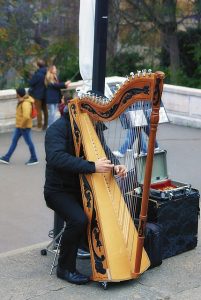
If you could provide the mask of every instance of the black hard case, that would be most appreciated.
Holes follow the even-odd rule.
[[[162,257],[163,259],[174,256],[181,253],[192,249],[197,246],[198,225],[199,213],[199,200],[200,196],[198,190],[194,189],[190,189],[192,190],[186,195],[167,201],[162,200],[162,201],[150,198],[149,202],[148,211],[148,222],[154,222],[158,224],[162,227],[163,234],[162,249]]]
[[[150,194],[147,217],[147,221],[155,223],[160,225],[162,229],[162,258],[164,259],[195,248],[197,244],[198,225],[199,213],[199,200],[200,196],[198,190],[191,188],[191,185],[172,180],[168,178],[167,174],[166,151],[161,151],[154,154],[154,158]],[[133,196],[135,202],[137,196],[137,207],[138,207],[136,215],[139,216],[140,210],[140,206],[143,188],[144,169],[146,157],[145,155],[138,158],[136,166],[137,172],[138,187],[134,189]],[[168,184],[168,189],[163,190]],[[131,192],[129,196],[130,198]]]
[[[162,234],[162,229],[160,225],[155,223],[150,222],[146,222],[145,232],[144,247],[150,260],[150,267],[148,268],[153,268],[158,266],[162,264],[162,243],[163,239]],[[139,223],[139,219],[137,218],[135,219],[134,217],[134,223],[137,229],[138,229]]]
[[[162,250],[163,236],[162,229],[160,225],[155,223],[147,222],[146,225],[145,234],[144,247],[150,260],[150,268],[153,268],[158,266],[162,264]]]
[[[189,184],[183,183],[173,180],[168,177],[167,166],[167,160],[166,156],[167,152],[164,150],[154,153],[153,167],[152,172],[150,191],[150,197],[160,200],[170,200],[173,198],[181,197],[189,193],[191,189],[191,185]],[[139,188],[135,191],[142,195],[144,177],[145,171],[145,165],[147,156],[145,154],[137,157],[136,160],[136,165],[137,179]]]

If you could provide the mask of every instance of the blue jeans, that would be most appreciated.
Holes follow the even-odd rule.
[[[31,137],[31,129],[29,128],[23,129],[19,128],[15,128],[12,139],[12,142],[10,147],[8,151],[4,157],[8,160],[10,160],[10,158],[15,150],[19,139],[22,135],[24,139],[29,148],[31,156],[31,159],[36,160],[37,160],[37,158],[34,145],[33,144]]]
[[[133,128],[128,129],[127,132],[126,138],[123,144],[119,149],[118,151],[123,154],[125,154],[127,150],[128,149],[132,149],[133,145],[135,141],[136,135],[136,128],[133,127]],[[145,134],[148,136],[149,136],[150,130],[150,126],[145,126],[143,129],[144,132],[140,132],[140,137],[139,135],[140,141],[140,152],[147,153],[147,150],[148,146],[146,141]],[[155,148],[159,147],[158,146],[158,143],[156,139],[155,144]]]
[[[118,151],[123,154],[125,154],[127,150],[128,149],[132,149],[134,143],[137,136],[137,132],[135,127],[131,127],[133,128],[127,129],[127,134],[125,140],[123,144],[119,149]],[[146,143],[145,138],[142,132],[140,132],[140,137],[139,135],[140,141],[140,151],[144,152],[145,154],[147,151],[147,147]]]
[[[149,138],[150,130],[150,123],[149,125],[144,127],[144,131]],[[157,140],[155,140],[155,148],[158,148],[159,146]],[[147,145],[146,147],[146,151],[143,152],[147,152]]]
[[[48,112],[48,127],[53,123],[56,121],[56,115],[58,108],[58,104],[47,104]]]

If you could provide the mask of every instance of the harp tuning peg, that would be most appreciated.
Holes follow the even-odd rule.
[[[140,77],[141,73],[141,71],[139,70],[137,70],[137,76]]]
[[[134,72],[130,72],[130,75],[133,79],[134,77]]]
[[[96,102],[94,103],[99,103],[99,97],[97,95],[94,100]]]
[[[99,97],[99,103],[102,104],[103,104],[103,97]]]
[[[96,96],[95,95],[93,92],[91,95],[91,100],[94,101],[95,101]]]
[[[107,97],[104,97],[103,100],[103,105],[107,104]]]
[[[148,75],[151,76],[152,70],[150,69],[148,69]]]
[[[145,78],[147,71],[146,69],[145,69],[142,70],[142,74]]]
[[[128,75],[124,76],[126,77],[126,81],[129,81],[129,76]]]

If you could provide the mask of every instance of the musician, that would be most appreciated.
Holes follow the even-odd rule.
[[[85,160],[81,157],[76,157],[75,154],[73,139],[69,115],[67,110],[62,116],[47,129],[45,140],[46,162],[46,176],[44,190],[44,196],[47,206],[55,211],[67,223],[62,237],[57,269],[57,277],[65,280],[71,283],[78,284],[83,284],[89,282],[89,277],[79,273],[76,269],[76,257],[79,243],[86,230],[88,220],[83,210],[79,179],[79,174],[102,173],[107,173],[114,169],[117,175],[124,178],[126,175],[126,167],[122,165],[115,165],[111,163],[111,161],[104,157],[94,162]]]

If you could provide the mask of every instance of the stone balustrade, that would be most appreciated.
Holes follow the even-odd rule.
[[[197,89],[170,85],[165,84],[162,98],[169,120],[175,124],[193,127],[201,128],[201,90]],[[17,101],[16,94],[14,88],[9,90],[4,90],[0,91],[0,132],[11,131],[15,125],[15,114]],[[69,89],[74,90],[82,86],[82,81],[78,81],[80,82],[72,83]]]
[[[164,84],[164,90],[162,95],[162,99],[168,115],[170,121],[175,124],[181,125],[198,128],[201,128],[201,90],[199,89],[177,86]]]

